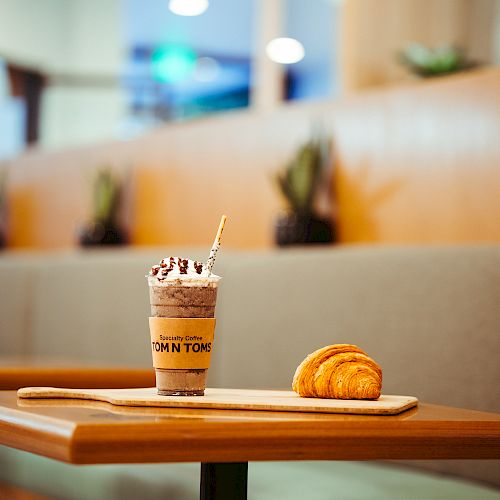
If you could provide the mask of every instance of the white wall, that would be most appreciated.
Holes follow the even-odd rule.
[[[65,51],[66,59],[66,70],[72,73],[80,73],[117,76],[123,68],[123,60],[125,53],[125,39],[122,27],[122,0],[70,0],[67,30],[67,47]]]
[[[119,83],[125,55],[124,38],[121,28],[122,24],[122,2],[118,0],[69,0],[67,21],[65,25],[65,42],[63,52],[64,66],[60,72],[64,78],[56,78],[44,94],[42,105],[41,132],[41,144],[47,148],[56,148],[101,141],[113,137],[126,115],[126,96]]]
[[[47,148],[57,148],[76,145],[80,145],[103,141],[107,138],[114,138],[120,124],[125,117],[126,101],[121,89],[113,87],[94,88],[76,87],[69,87],[54,85],[47,88],[43,95],[41,121],[41,144]]]
[[[86,143],[111,138],[126,115],[126,103],[124,93],[119,84],[119,80],[125,53],[122,30],[122,0],[0,0],[0,54],[9,62],[39,70],[48,76],[48,84],[42,96],[40,143],[43,147],[56,148]]]
[[[31,67],[49,72],[56,70],[62,62],[62,50],[65,45],[65,32],[67,24],[68,10],[71,0],[67,2],[59,0],[0,0],[0,54],[10,62]]]

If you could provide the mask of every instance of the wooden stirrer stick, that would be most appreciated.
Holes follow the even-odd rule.
[[[212,270],[214,265],[217,252],[220,246],[221,236],[227,219],[226,215],[222,215],[221,219],[217,233],[207,261],[206,266],[208,270],[208,276],[212,275]]]

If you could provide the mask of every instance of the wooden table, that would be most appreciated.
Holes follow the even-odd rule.
[[[283,460],[366,460],[389,459],[500,459],[500,414],[495,414],[424,404],[395,416],[332,415],[254,411],[170,409],[164,408],[118,407],[105,403],[71,400],[18,400],[15,391],[0,391],[0,444],[75,464],[170,462],[201,462],[201,499],[246,498],[248,461]]]

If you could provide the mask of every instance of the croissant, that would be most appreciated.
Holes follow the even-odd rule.
[[[380,396],[382,383],[382,371],[379,365],[357,346],[348,344],[334,344],[317,350],[307,356],[297,368],[293,378],[292,389],[303,397],[346,399],[376,399]]]

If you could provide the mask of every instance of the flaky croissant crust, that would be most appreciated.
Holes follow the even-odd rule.
[[[303,397],[347,399],[376,399],[380,397],[382,382],[382,371],[379,365],[357,346],[349,344],[334,344],[317,350],[306,357],[298,367],[293,378],[292,389]]]

